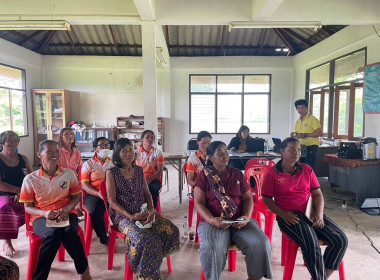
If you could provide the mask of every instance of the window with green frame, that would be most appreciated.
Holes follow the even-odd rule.
[[[0,64],[0,132],[8,130],[13,130],[20,136],[27,135],[27,124],[26,101],[25,78],[25,70],[2,64]]]

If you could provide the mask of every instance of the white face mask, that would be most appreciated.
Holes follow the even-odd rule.
[[[100,158],[106,158],[111,152],[111,150],[109,149],[100,149],[98,153],[97,153]]]

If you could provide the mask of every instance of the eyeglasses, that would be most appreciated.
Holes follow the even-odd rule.
[[[103,149],[106,148],[110,148],[110,144],[100,144],[97,146]]]

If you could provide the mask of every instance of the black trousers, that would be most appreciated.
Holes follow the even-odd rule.
[[[154,206],[154,210],[156,208],[159,194],[162,187],[162,183],[159,180],[155,179],[148,185],[149,190],[151,194]]]
[[[316,160],[317,159],[317,155],[319,148],[317,145],[313,145],[311,146],[306,146],[306,156],[304,159],[303,157],[299,160],[303,163],[305,163],[307,164],[314,169]]]
[[[293,212],[300,218],[298,224],[289,226],[279,217],[277,217],[278,225],[282,232],[292,239],[298,244],[302,251],[305,263],[313,279],[314,280],[326,280],[326,269],[337,270],[342,260],[348,245],[348,240],[345,234],[335,222],[325,215],[323,217],[325,225],[323,228],[313,228],[312,223],[303,213],[297,211]],[[328,244],[323,256],[318,239],[325,241]]]
[[[62,228],[56,228],[46,227],[46,218],[37,218],[33,223],[34,232],[43,239],[42,245],[41,245],[38,259],[36,267],[32,277],[33,280],[46,280],[48,277],[52,263],[61,244],[62,243],[73,260],[78,274],[83,274],[88,267],[88,263],[84,251],[83,245],[77,233],[78,222],[78,218],[76,214],[70,214],[69,217],[70,225]]]
[[[107,233],[106,235],[104,216],[106,210],[105,208],[104,201],[97,196],[89,195],[91,194],[86,194],[84,201],[85,206],[90,216],[91,224],[101,243],[105,244],[107,241]]]

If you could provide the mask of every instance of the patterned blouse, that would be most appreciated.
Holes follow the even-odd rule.
[[[142,167],[136,165],[134,168],[134,175],[131,179],[126,179],[122,173],[120,168],[116,167],[111,168],[110,171],[113,177],[115,182],[116,196],[117,203],[119,204],[130,213],[133,214],[140,212],[141,205],[145,203],[144,182],[144,175]],[[126,218],[110,207],[110,218],[114,225],[117,225],[122,219]]]

